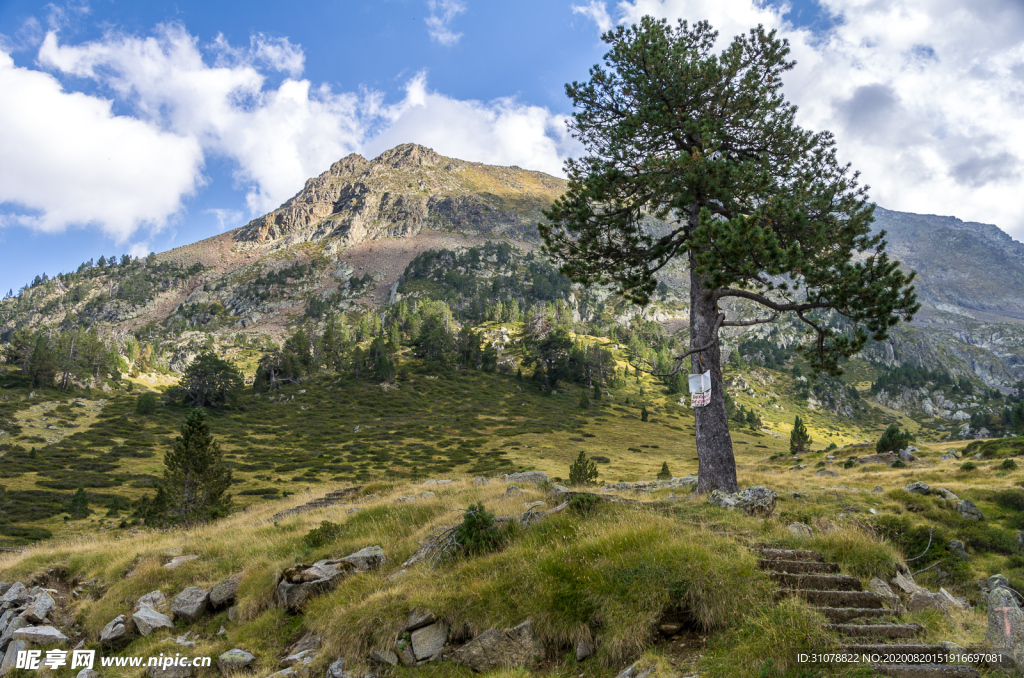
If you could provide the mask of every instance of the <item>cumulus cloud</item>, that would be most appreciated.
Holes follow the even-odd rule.
[[[451,46],[457,43],[463,34],[454,32],[451,25],[456,16],[466,11],[466,6],[458,0],[427,0],[427,8],[431,14],[425,20],[430,38],[446,46]]]
[[[518,165],[560,174],[563,159],[573,146],[561,116],[507,97],[488,102],[456,100],[430,90],[424,73],[411,78],[399,102],[386,104],[381,92],[338,92],[300,77],[305,54],[287,40],[254,35],[247,48],[231,46],[223,36],[204,46],[181,25],[163,25],[149,37],[112,33],[97,41],[66,45],[55,30],[44,35],[36,62],[50,72],[16,67],[8,54],[0,53],[0,89],[9,95],[0,100],[0,146],[6,150],[0,168],[0,224],[19,224],[54,232],[72,225],[95,224],[120,241],[130,240],[137,229],[160,230],[182,210],[183,202],[206,182],[202,173],[206,157],[225,157],[234,168],[235,185],[246,192],[246,211],[220,209],[211,211],[222,230],[277,207],[301,189],[306,179],[324,171],[336,160],[355,151],[371,157],[399,143],[418,142],[441,153],[475,161]],[[110,97],[66,91],[54,75],[69,76],[69,82],[92,81],[99,92]],[[265,73],[272,70],[288,75],[276,86],[268,85]]]
[[[489,102],[458,100],[428,90],[425,74],[421,73],[406,84],[406,97],[397,104],[381,108],[380,113],[385,120],[384,129],[366,144],[366,153],[373,155],[401,143],[413,142],[428,146],[444,155],[491,164],[516,165],[557,175],[561,174],[563,160],[576,143],[567,133],[564,116],[556,115],[541,107],[524,104],[512,98],[502,98]]]
[[[199,183],[203,157],[201,146],[194,138],[158,129],[138,119],[113,114],[111,101],[65,90],[52,75],[16,66],[8,54],[0,53],[0,146],[4,149],[0,169],[0,203],[10,204],[3,221],[51,232],[58,231],[70,224],[95,224],[120,242],[142,225],[160,227],[181,208],[182,198],[191,194]]]
[[[623,0],[614,7],[615,21],[636,22],[645,14],[672,19],[709,20],[720,33],[721,44],[760,23],[789,39],[798,66],[785,77],[787,96],[800,107],[798,119],[805,127],[834,131],[841,156],[862,172],[862,179],[872,186],[871,197],[888,209],[956,215],[966,219],[996,223],[1019,238],[1024,237],[1024,216],[1018,196],[1024,144],[1024,6],[1015,0],[980,0],[971,4],[950,0],[817,0],[822,10],[834,19],[829,28],[815,32],[788,24],[783,13],[786,7],[750,0],[722,3],[715,0]]]

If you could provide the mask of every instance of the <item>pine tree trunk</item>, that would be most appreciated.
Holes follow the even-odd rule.
[[[690,258],[690,313],[691,349],[712,343],[711,349],[691,355],[692,373],[710,371],[711,383],[711,398],[706,406],[694,408],[697,451],[699,459],[697,493],[706,493],[716,489],[730,493],[738,491],[734,453],[728,425],[728,417],[724,397],[724,385],[721,366],[721,355],[716,326],[720,311],[709,290],[703,286],[704,277],[696,273],[692,252]]]

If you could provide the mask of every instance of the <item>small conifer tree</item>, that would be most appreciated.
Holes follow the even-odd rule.
[[[807,450],[812,442],[813,442],[801,418],[797,415],[795,421],[790,440],[790,449],[792,453],[802,452]]]
[[[88,498],[83,486],[80,486],[72,497],[69,507],[68,513],[72,519],[77,520],[83,519],[89,515],[90,511],[88,505]]]
[[[645,405],[642,405],[641,410],[641,421],[643,422],[647,422],[649,414],[647,410]]]
[[[657,475],[657,479],[662,480],[668,480],[672,478],[672,475],[667,463],[667,461],[664,461],[661,469]]]
[[[231,470],[224,465],[219,444],[213,437],[207,415],[200,409],[194,409],[181,427],[181,434],[175,441],[173,449],[166,454],[164,461],[165,466],[163,478],[158,482],[156,495],[141,512],[148,522],[163,525],[173,524],[194,525],[227,515],[232,499],[226,492],[231,482]]]
[[[914,436],[908,431],[901,431],[899,425],[894,423],[889,425],[876,444],[876,452],[881,453],[895,451],[905,448],[910,442],[914,440]]]
[[[595,463],[586,457],[585,451],[581,451],[575,462],[571,465],[569,475],[569,484],[573,486],[591,484],[596,483],[598,476],[598,472]]]

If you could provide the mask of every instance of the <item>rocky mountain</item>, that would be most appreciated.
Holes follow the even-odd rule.
[[[179,369],[195,351],[220,337],[244,335],[251,340],[283,340],[296,320],[321,317],[323,311],[380,308],[407,294],[430,294],[430,290],[410,284],[409,265],[428,250],[460,251],[494,242],[508,242],[518,254],[513,265],[482,260],[452,273],[477,283],[456,285],[447,295],[476,294],[476,301],[464,299],[467,308],[487,300],[482,281],[515,277],[520,289],[531,289],[538,274],[548,275],[522,259],[533,255],[539,243],[536,227],[543,210],[566,188],[563,179],[520,168],[492,166],[445,157],[416,144],[403,144],[369,161],[356,153],[338,161],[279,208],[235,230],[140,261],[99,266],[90,261],[76,272],[32,285],[13,298],[0,302],[0,340],[7,340],[18,327],[95,326],[118,337],[143,336],[164,346],[169,369]],[[1024,246],[993,226],[953,218],[895,212],[878,207],[875,228],[887,231],[891,254],[918,273],[917,288],[924,307],[911,326],[903,327],[886,342],[868,347],[866,357],[885,366],[911,364],[971,375],[988,386],[1006,389],[1024,378]],[[663,270],[664,287],[654,308],[636,310],[606,291],[574,289],[567,299],[578,319],[592,319],[602,314],[621,322],[641,313],[674,331],[685,326],[688,292],[685,265]],[[798,327],[756,328],[751,333],[789,345],[800,339]]]

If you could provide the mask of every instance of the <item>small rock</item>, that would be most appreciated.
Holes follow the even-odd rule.
[[[516,668],[533,663],[536,657],[543,654],[543,648],[535,637],[532,622],[528,620],[504,633],[493,628],[486,631],[453,652],[450,657],[453,662],[467,666],[478,672],[491,671],[498,668]]]
[[[187,622],[193,622],[200,618],[206,611],[209,599],[209,593],[201,587],[192,586],[183,590],[174,598],[171,604],[171,611],[176,620],[183,620]]]
[[[92,669],[83,669],[76,674],[76,678],[100,678],[100,674],[96,671]]]
[[[489,479],[482,476],[476,476],[473,481],[475,485],[487,485],[491,482]]]
[[[175,640],[175,644],[185,647],[195,647],[195,642],[188,639],[188,633],[178,636]]]
[[[549,478],[545,473],[539,472],[521,472],[519,473],[506,474],[502,476],[502,481],[509,483],[528,483],[539,484],[549,482]]]
[[[950,608],[949,603],[945,596],[938,593],[932,593],[924,590],[913,593],[910,597],[907,604],[908,611],[913,612],[917,612],[930,609],[939,610],[948,613]]]
[[[29,622],[23,617],[17,616],[10,620],[0,637],[0,648],[7,646],[13,638],[13,634],[20,629],[29,626]],[[8,611],[12,613],[14,611]]]
[[[667,636],[671,636],[677,634],[682,628],[681,624],[671,623],[667,623],[659,625],[659,630],[661,634]]]
[[[113,644],[125,638],[127,634],[127,628],[125,624],[126,621],[124,615],[119,615],[104,626],[100,634],[100,641],[105,644]]]
[[[958,459],[958,457],[954,455],[950,454],[944,454],[939,457],[940,460],[954,460]]]
[[[378,649],[370,653],[370,658],[373,662],[384,665],[397,666],[399,661],[397,654],[390,650],[385,649],[383,650]]]
[[[424,499],[432,498],[437,497],[435,493],[431,491],[425,491],[421,493],[420,497]]]
[[[327,672],[327,678],[352,678],[351,674],[344,670],[345,664],[344,658],[339,658],[328,667]]]
[[[234,648],[219,655],[217,659],[218,667],[223,674],[227,674],[236,671],[242,670],[247,668],[255,662],[256,658],[254,654],[238,648]]]
[[[308,650],[317,650],[321,648],[323,641],[322,637],[312,632],[307,632],[291,649],[289,654],[296,654]]]
[[[872,489],[872,492],[879,493],[884,491],[883,487],[881,486],[877,486]]]
[[[287,667],[294,667],[298,665],[307,665],[313,662],[318,655],[318,651],[314,649],[308,649],[288,656],[281,660],[280,665]]]
[[[938,492],[942,497],[946,501],[955,503],[959,502],[959,497],[946,488],[938,488]]]
[[[516,485],[511,485],[507,487],[507,488],[504,494],[508,496],[512,496],[517,495],[522,493],[522,490]]]
[[[1008,588],[1000,587],[990,591],[988,602],[988,623],[985,641],[992,649],[1011,656],[1018,669],[1024,667],[1024,615],[1017,603],[1014,595]]]
[[[819,476],[830,476],[834,477],[839,475],[839,473],[833,470],[829,469],[821,469],[814,475]]]
[[[376,545],[366,547],[340,560],[353,565],[360,571],[369,571],[377,569],[387,562],[387,559],[382,548]]]
[[[911,453],[910,447],[899,451],[898,456],[902,461],[907,462],[912,462],[918,459]]]
[[[750,516],[765,518],[769,517],[773,514],[777,500],[777,493],[767,488],[759,485],[750,487],[741,491],[734,496],[737,507]]]
[[[930,489],[930,486],[923,482],[918,481],[904,487],[904,489],[910,492],[924,495],[928,493]]]
[[[39,645],[65,644],[68,639],[61,631],[52,626],[27,626],[15,631],[12,636],[12,640],[22,640]]]
[[[593,655],[596,650],[595,643],[591,640],[585,639],[577,642],[576,647],[576,659],[578,663]]]
[[[983,520],[984,516],[978,507],[971,500],[963,499],[957,505],[957,510],[959,514],[967,520],[978,521]]]
[[[788,530],[794,535],[802,539],[808,539],[813,537],[813,531],[811,527],[803,523],[795,522],[788,525]]]
[[[656,665],[652,663],[650,664],[640,661],[642,662],[637,662],[623,670],[616,678],[647,678],[653,674],[656,669]]]
[[[238,605],[232,605],[228,610],[227,614],[229,622],[236,623],[238,620],[239,614]]]
[[[898,571],[897,572],[893,580],[894,584],[905,593],[909,595],[912,595],[916,593],[928,593],[926,589],[917,584],[909,574],[906,575]]]
[[[198,559],[199,555],[182,555],[174,557],[162,567],[169,569],[174,569],[185,563]]]
[[[961,540],[951,540],[948,546],[949,550],[963,560],[968,560],[968,555]]]
[[[147,606],[143,605],[132,615],[132,619],[139,633],[143,636],[147,636],[159,628],[173,628],[173,623],[169,617]]]

